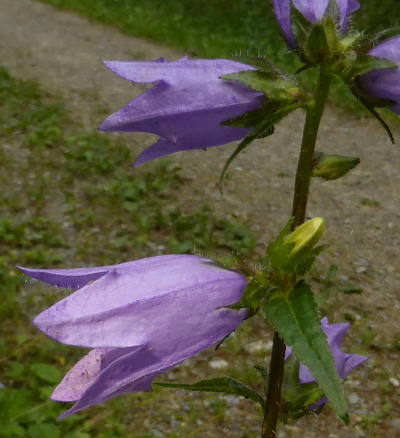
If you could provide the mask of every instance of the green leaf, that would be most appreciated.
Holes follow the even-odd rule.
[[[152,383],[155,385],[171,388],[176,388],[194,391],[219,392],[243,396],[256,402],[264,409],[264,399],[256,392],[240,382],[230,377],[219,377],[221,378],[206,379],[193,384],[156,383]]]
[[[265,301],[264,310],[266,317],[283,338],[286,344],[292,347],[293,353],[302,363],[308,367],[312,374],[335,408],[339,416],[346,424],[350,420],[341,384],[334,361],[327,342],[326,335],[322,331],[313,294],[306,282],[301,281],[289,292],[275,292]]]
[[[52,384],[57,383],[61,380],[62,376],[61,372],[54,366],[46,364],[40,363],[35,363],[37,364],[32,364],[30,368],[37,377],[44,381]]]

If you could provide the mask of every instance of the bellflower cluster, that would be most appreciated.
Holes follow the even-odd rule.
[[[220,123],[261,106],[265,101],[264,95],[241,84],[218,79],[223,75],[256,69],[254,67],[241,63],[223,59],[209,60],[191,60],[186,57],[177,61],[170,62],[163,59],[151,62],[119,61],[106,61],[105,65],[117,75],[134,83],[156,84],[150,89],[110,116],[98,128],[105,131],[128,131],[153,133],[161,137],[159,141],[148,148],[137,159],[135,166],[142,164],[153,159],[179,151],[195,149],[204,149],[243,139],[251,129],[219,125]]]
[[[323,19],[328,10],[330,0],[273,0],[274,10],[279,23],[289,47],[294,48],[298,45],[297,44],[292,28],[291,11],[294,6],[310,23],[314,24]],[[341,31],[345,33],[348,23],[348,16],[360,8],[360,3],[356,0],[336,0],[336,4],[340,15],[340,23]]]
[[[343,379],[354,369],[358,367],[368,360],[368,357],[356,354],[343,353],[340,348],[344,338],[346,335],[350,327],[350,323],[345,323],[329,324],[328,318],[326,317],[321,320],[321,327],[327,337],[328,344],[335,361],[335,364],[340,378]],[[304,364],[300,363],[299,372],[299,380],[302,385],[316,381],[309,369]],[[325,405],[328,399],[325,397],[308,407],[312,410],[315,410]],[[292,350],[291,346],[286,348],[285,361],[292,355]]]
[[[151,390],[151,383],[155,377],[179,363],[219,342],[237,328],[247,314],[246,310],[235,311],[224,307],[239,301],[247,282],[243,275],[220,267],[210,260],[190,255],[167,255],[138,260],[117,265],[93,268],[67,269],[34,269],[20,268],[25,274],[50,284],[79,290],[39,314],[34,320],[34,324],[47,335],[64,344],[94,348],[69,371],[50,397],[54,400],[77,403],[60,418],[62,418],[125,393]]]
[[[361,78],[361,82],[362,86],[367,93],[374,97],[382,99],[389,99],[398,103],[388,108],[400,115],[400,36],[398,35],[376,46],[368,52],[370,55],[381,58],[384,58],[397,64],[399,68],[394,68],[376,69],[368,73]]]

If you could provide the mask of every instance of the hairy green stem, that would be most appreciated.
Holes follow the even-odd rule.
[[[296,175],[292,213],[293,220],[292,230],[304,222],[306,215],[306,209],[312,173],[312,161],[320,122],[328,95],[331,80],[331,76],[328,67],[321,63],[318,84],[315,93],[314,100],[307,108],[301,148]],[[284,360],[286,347],[284,342],[277,332],[275,332],[271,357],[269,375],[269,382],[267,392],[267,397],[262,428],[262,438],[275,438],[277,435],[277,426],[281,404],[281,394],[284,370]]]

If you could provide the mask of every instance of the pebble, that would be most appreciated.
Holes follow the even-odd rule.
[[[349,396],[349,401],[351,404],[355,404],[359,402],[360,401],[360,397],[356,394],[354,393]]]
[[[228,363],[226,360],[222,359],[214,359],[209,362],[209,366],[214,369],[223,369],[227,368],[229,364]]]
[[[393,386],[398,387],[400,386],[400,384],[399,380],[393,377],[392,377],[388,379],[390,380],[389,381]]]
[[[244,347],[247,352],[250,353],[255,353],[268,352],[272,351],[272,347],[273,343],[272,341],[268,341],[266,342],[261,340],[259,341],[251,342]]]

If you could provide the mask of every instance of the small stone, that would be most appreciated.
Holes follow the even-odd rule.
[[[244,347],[247,352],[252,354],[256,353],[269,352],[272,350],[272,345],[273,345],[272,341],[268,341],[266,342],[261,340],[259,341],[251,342]]]
[[[227,368],[229,364],[228,363],[226,360],[222,359],[214,359],[209,362],[209,366],[214,369],[223,369]]]
[[[359,396],[356,394],[354,393],[349,396],[349,401],[351,404],[355,404],[359,402],[360,400]]]
[[[398,387],[400,386],[400,384],[399,380],[393,377],[392,377],[388,379],[390,380],[389,381],[393,386]]]

